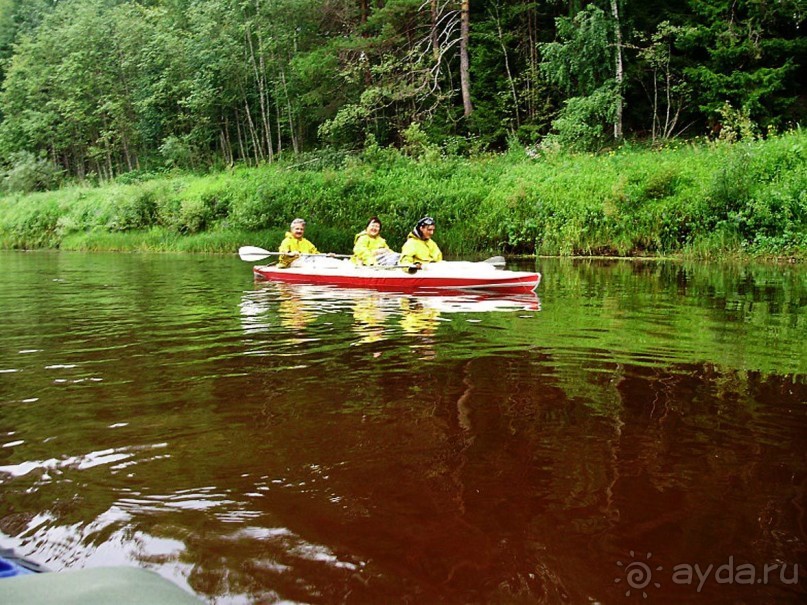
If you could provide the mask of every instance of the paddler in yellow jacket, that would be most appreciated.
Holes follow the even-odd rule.
[[[413,230],[408,236],[401,250],[401,256],[399,262],[402,265],[412,265],[420,267],[424,264],[442,261],[443,257],[439,248],[432,238],[435,228],[435,222],[433,218],[427,216],[420,219],[415,226]]]
[[[380,236],[381,222],[379,218],[375,216],[369,220],[366,229],[357,234],[354,239],[353,256],[351,260],[358,265],[378,265],[395,264],[397,261],[397,254],[392,251],[383,237]]]
[[[281,268],[287,268],[303,254],[318,254],[318,251],[314,244],[304,237],[306,221],[300,218],[295,218],[290,225],[290,231],[286,233],[284,238],[279,247],[279,252],[286,253],[278,259],[277,266]]]

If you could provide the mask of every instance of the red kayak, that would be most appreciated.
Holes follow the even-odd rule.
[[[302,283],[403,292],[479,291],[509,293],[527,293],[535,290],[541,279],[541,273],[503,270],[485,262],[446,261],[428,264],[411,274],[409,268],[393,267],[374,267],[357,266],[346,260],[320,258],[315,262],[287,268],[279,268],[275,265],[254,266],[253,271],[257,279],[290,283]]]

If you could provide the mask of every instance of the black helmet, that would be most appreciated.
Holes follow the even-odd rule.
[[[426,216],[418,221],[414,227],[413,232],[417,237],[422,239],[422,227],[428,226],[435,225],[435,221],[432,217]]]

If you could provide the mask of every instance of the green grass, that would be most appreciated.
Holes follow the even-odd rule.
[[[658,151],[627,146],[603,155],[540,154],[531,158],[522,150],[471,159],[435,155],[413,159],[391,150],[345,160],[341,168],[308,169],[280,163],[201,176],[179,175],[128,184],[66,188],[56,191],[0,198],[0,247],[96,250],[168,250],[194,252],[232,252],[245,243],[274,249],[279,243],[291,219],[300,215],[308,221],[307,235],[322,250],[347,253],[352,247],[353,237],[373,214],[381,217],[388,242],[398,249],[416,220],[427,213],[438,219],[436,239],[449,258],[496,252],[512,254],[649,256],[681,255],[699,258],[742,256],[807,257],[807,139],[800,130],[762,141],[731,144],[682,144]]]

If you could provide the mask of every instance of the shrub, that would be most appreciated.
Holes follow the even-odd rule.
[[[45,200],[38,204],[24,208],[21,214],[16,216],[13,229],[8,236],[13,247],[27,249],[46,247],[59,247],[59,220],[62,212],[58,203],[53,200]]]
[[[729,102],[725,102],[723,106],[719,111],[721,123],[720,121],[721,126],[718,137],[721,141],[733,143],[741,140],[746,141],[753,141],[758,135],[758,130],[756,125],[750,117],[750,111],[747,107],[740,109],[734,109]]]
[[[118,193],[119,197],[113,203],[113,209],[107,225],[110,231],[126,231],[147,228],[155,224],[157,213],[157,205],[155,197],[151,190],[127,190]]]
[[[10,167],[3,172],[3,182],[5,191],[24,193],[49,190],[58,187],[64,174],[62,170],[52,162],[42,157],[38,157],[27,150],[10,154]]]
[[[555,132],[547,138],[551,141],[556,141],[561,148],[576,151],[595,151],[601,149],[609,137],[605,128],[614,121],[617,97],[615,86],[605,85],[592,94],[584,97],[573,97],[567,100],[558,117],[551,123]]]
[[[646,200],[655,200],[670,196],[674,194],[680,177],[677,171],[671,167],[663,167],[649,175],[643,187],[643,195]]]
[[[160,148],[160,153],[164,160],[164,163],[167,168],[192,169],[193,165],[193,151],[190,144],[184,139],[172,135],[165,138]]]

